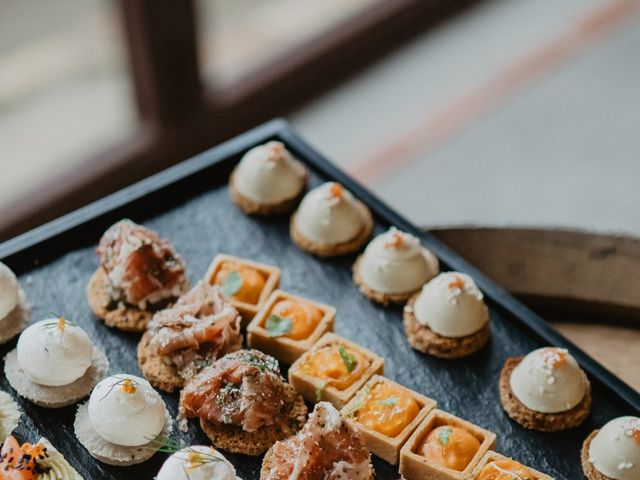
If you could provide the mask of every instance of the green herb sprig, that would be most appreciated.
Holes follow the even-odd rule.
[[[267,319],[265,326],[269,337],[279,337],[287,334],[291,332],[293,328],[293,323],[291,319],[287,317],[277,316],[279,315],[271,314]]]
[[[357,361],[354,355],[347,352],[344,345],[339,345],[338,350],[339,354],[348,373],[352,373],[355,369],[357,365]]]
[[[221,286],[222,293],[226,296],[232,296],[238,292],[242,288],[243,284],[243,279],[240,274],[236,271],[231,271],[226,277],[224,281]]]

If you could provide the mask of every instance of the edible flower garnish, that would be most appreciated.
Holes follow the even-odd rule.
[[[108,390],[102,398],[100,398],[100,401],[109,396],[116,387],[120,387],[122,392],[128,394],[135,394],[139,385],[138,381],[128,378],[122,378],[116,377],[118,381],[110,385]]]
[[[293,321],[289,318],[273,314],[268,317],[265,326],[269,337],[277,337],[285,335],[291,332],[293,328]]]
[[[338,351],[346,369],[349,373],[353,372],[357,365],[357,361],[354,355],[348,353],[346,349],[343,345],[338,345]]]
[[[235,294],[242,288],[243,284],[243,279],[241,275],[236,271],[231,271],[226,277],[224,281],[221,286],[222,293],[226,296],[231,296]]]
[[[67,320],[64,316],[49,312],[51,315],[56,318],[44,324],[43,328],[47,329],[53,329],[57,328],[63,333],[67,325],[76,326],[74,322]]]
[[[543,352],[543,356],[544,362],[552,368],[558,368],[562,366],[566,363],[567,359],[567,351],[563,349],[555,348],[548,348]]]

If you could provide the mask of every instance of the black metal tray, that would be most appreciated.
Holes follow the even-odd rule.
[[[86,285],[98,262],[93,251],[101,234],[112,223],[124,217],[146,224],[170,240],[186,260],[192,282],[203,276],[214,254],[225,252],[280,266],[283,271],[281,287],[337,307],[336,332],[384,356],[386,376],[437,400],[439,407],[497,433],[497,450],[562,480],[582,478],[579,460],[580,445],[589,432],[614,417],[640,413],[640,395],[551,328],[541,319],[429,234],[420,231],[304,142],[284,120],[274,120],[152,177],[0,245],[0,259],[15,271],[34,306],[35,321],[54,310],[78,322],[110,357],[111,373],[126,372],[139,374],[136,358],[137,336],[110,329],[93,317],[85,297]],[[392,225],[421,237],[423,243],[438,255],[444,267],[469,273],[484,292],[491,311],[492,339],[488,347],[470,358],[457,361],[444,361],[422,355],[409,348],[402,328],[401,309],[383,309],[366,300],[352,283],[350,269],[354,256],[321,261],[297,249],[289,239],[287,219],[249,218],[229,202],[226,184],[230,170],[246,150],[272,138],[283,141],[291,151],[311,168],[313,185],[329,179],[339,181],[370,207],[376,219],[376,234]],[[545,344],[567,347],[585,369],[594,384],[592,414],[582,427],[562,433],[546,434],[527,431],[507,418],[500,407],[497,385],[498,375],[506,357],[520,355]],[[18,399],[24,413],[18,436],[25,441],[47,436],[87,479],[152,479],[166,456],[161,453],[142,465],[125,468],[108,467],[93,459],[73,435],[74,406],[58,410],[47,410]],[[243,479],[259,478],[260,459],[228,454]],[[397,469],[375,458],[377,478],[398,478]],[[195,443],[206,443],[206,439],[193,423],[183,439]],[[172,412],[176,413],[177,395],[163,395]],[[15,340],[0,348],[1,358],[15,346]],[[15,394],[1,374],[0,388]]]

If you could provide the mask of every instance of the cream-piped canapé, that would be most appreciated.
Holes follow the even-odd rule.
[[[419,239],[412,235],[391,227],[388,231],[375,237],[368,245],[362,255],[358,257],[353,267],[353,277],[361,292],[370,299],[383,304],[404,302],[427,282],[438,273],[439,266],[437,258],[428,250],[421,245]]]
[[[247,214],[272,214],[283,213],[292,209],[296,201],[304,190],[307,182],[307,171],[303,164],[292,155],[281,142],[271,141],[265,144],[254,147],[245,154],[235,168],[230,179],[230,193],[232,200]]]
[[[98,381],[102,379],[108,370],[108,361],[104,353],[94,345],[86,332],[75,323],[62,317],[51,317],[30,325],[20,336],[16,349],[9,353],[5,360],[5,372],[10,383],[20,395],[39,405],[51,408],[56,408],[72,404],[89,394]]]
[[[156,480],[237,480],[235,469],[231,463],[219,452],[212,447],[204,446],[189,446],[181,449],[172,455],[167,459],[156,477]]]
[[[106,378],[96,385],[88,402],[79,406],[74,426],[76,436],[92,456],[105,463],[123,466],[142,462],[151,457],[160,446],[156,439],[159,435],[168,436],[172,429],[171,421],[166,407],[161,397],[145,379],[130,374],[118,374]]]
[[[588,414],[591,400],[590,395],[590,385],[586,375],[575,360],[566,349],[551,347],[544,347],[532,351],[524,357],[508,359],[503,369],[500,381],[500,390],[503,407],[510,417],[528,428],[546,431],[555,431],[573,427],[581,423]]]
[[[585,440],[582,451],[582,464],[585,476],[590,480],[640,480],[640,418],[631,416],[625,416],[611,420],[600,429],[595,431]]]
[[[31,307],[27,301],[24,292],[18,282],[17,278],[11,269],[0,261],[0,344],[6,343],[13,338],[26,327],[31,317]]]
[[[421,290],[411,297],[404,310],[405,331],[411,344],[415,349],[444,358],[459,358],[475,352],[485,345],[490,335],[488,310],[482,294],[471,277],[460,272],[445,272],[438,275],[423,286]]]
[[[373,222],[370,211],[363,203],[358,200],[340,184],[335,182],[327,182],[317,187],[306,194],[291,220],[291,236],[294,242],[302,249],[320,256],[330,256],[350,253],[359,249],[370,236],[373,226]]]

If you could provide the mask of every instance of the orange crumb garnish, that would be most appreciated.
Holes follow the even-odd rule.
[[[463,289],[464,286],[464,282],[462,278],[458,275],[454,275],[454,279],[448,284],[449,288],[453,289],[456,288]]]
[[[64,317],[59,317],[57,325],[59,329],[64,333],[66,322],[64,318]]]
[[[402,247],[404,243],[404,236],[399,232],[393,232],[392,235],[392,240],[388,242],[385,242],[384,247],[385,248],[395,248],[397,249]]]
[[[632,437],[635,442],[640,444],[640,428],[637,428],[632,431]]]
[[[124,393],[131,394],[135,394],[137,390],[137,389],[135,385],[131,379],[125,379],[122,383],[121,388]]]
[[[278,160],[282,158],[284,151],[284,146],[281,144],[276,144],[271,147],[268,156],[269,160]]]
[[[551,363],[551,368],[557,368],[562,367],[566,363],[567,359],[567,353],[559,349],[553,348],[549,348],[545,353],[545,359]]]
[[[331,197],[340,198],[342,197],[344,191],[344,187],[341,184],[337,183],[333,183],[330,189],[330,193]]]

